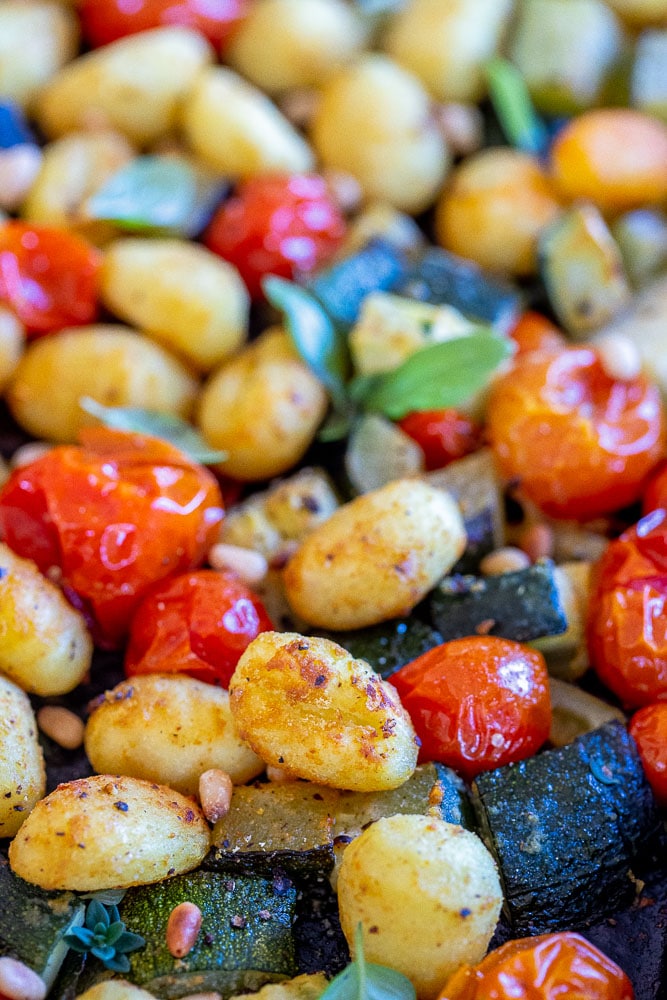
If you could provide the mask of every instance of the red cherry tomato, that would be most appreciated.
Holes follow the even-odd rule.
[[[62,230],[10,220],[0,228],[0,299],[10,306],[25,326],[28,334],[42,335],[67,326],[89,324],[97,318],[99,277],[102,255],[98,250],[79,237]]]
[[[527,311],[520,316],[510,334],[517,346],[517,352],[515,357],[535,351],[554,350],[558,351],[567,345],[565,338],[559,329],[554,324],[541,314],[535,311]]]
[[[398,426],[419,445],[424,453],[426,470],[430,471],[444,467],[454,460],[465,456],[478,449],[483,441],[481,427],[465,415],[454,409],[439,409],[441,410],[417,411],[409,414],[398,422]]]
[[[667,511],[660,509],[651,513],[610,543],[596,566],[589,605],[587,632],[591,662],[600,679],[619,699],[626,708],[634,708],[667,698]]]
[[[139,32],[165,25],[181,25],[196,29],[206,36],[219,52],[224,50],[234,31],[248,11],[252,0],[83,0],[79,7],[83,35],[91,46],[95,48]]]
[[[149,673],[181,672],[209,683],[220,684],[226,688],[241,655],[248,645],[260,632],[273,629],[273,625],[258,597],[234,576],[210,570],[202,570],[157,584],[140,604],[133,618],[125,658],[126,676]]]
[[[438,1000],[566,1000],[634,1000],[633,986],[625,972],[602,952],[579,934],[572,932],[559,932],[527,938],[512,940],[492,951],[475,967],[464,965],[451,977],[439,995]]]
[[[391,677],[421,741],[420,761],[441,761],[459,772],[467,781],[483,771],[526,758],[536,752],[548,737],[551,723],[551,705],[545,661],[539,652],[516,642],[492,636],[476,636],[448,642],[433,648],[402,668]]]
[[[642,505],[643,513],[647,514],[659,508],[667,508],[667,463],[661,463],[654,472],[649,480],[645,490]]]
[[[658,805],[663,808],[667,807],[667,700],[642,707],[631,718],[628,726],[630,734],[635,740],[647,779],[651,786]]]
[[[345,233],[346,223],[321,176],[302,175],[266,175],[250,179],[240,184],[235,194],[219,208],[204,235],[204,242],[208,248],[237,266],[254,300],[262,299],[261,281],[264,276],[270,274],[292,279],[298,274],[308,274],[324,264],[337,249]]]
[[[616,381],[606,374],[594,350],[574,347],[556,351],[538,351],[519,356],[510,372],[496,380],[489,396],[487,432],[505,478],[519,483],[520,492],[550,516],[587,520],[617,510],[640,499],[647,477],[664,454],[665,432],[663,408],[657,387],[642,376],[628,381]]]
[[[215,477],[172,446],[156,439],[99,428],[89,428],[81,433],[81,446],[58,446],[29,465],[15,471],[0,492],[0,533],[7,544],[20,555],[34,560],[43,573],[57,569],[65,595],[87,615],[97,644],[109,648],[118,647],[126,636],[132,615],[142,597],[155,582],[200,566],[217,533],[223,514],[221,495]]]

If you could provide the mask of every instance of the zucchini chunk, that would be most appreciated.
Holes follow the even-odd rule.
[[[119,906],[120,915],[129,930],[142,935],[146,940],[146,946],[130,955],[130,971],[122,976],[160,998],[177,998],[195,993],[217,991],[225,999],[239,992],[257,990],[264,984],[294,977],[298,973],[292,929],[297,893],[289,879],[277,878],[271,881],[258,878],[233,877],[200,870],[171,878],[157,884],[130,888]],[[202,926],[194,946],[184,958],[174,958],[166,946],[166,928],[170,912],[182,902],[190,902],[199,907],[203,916]]]
[[[50,989],[69,949],[62,938],[75,927],[83,924],[85,912],[85,903],[70,892],[47,892],[23,880],[12,872],[6,859],[0,856],[0,955],[18,959],[37,973]]]
[[[406,664],[443,641],[439,633],[428,624],[415,616],[394,619],[361,629],[352,630],[344,632],[318,631],[318,635],[336,642],[351,653],[354,658],[366,660],[377,674],[386,679]]]
[[[506,916],[516,937],[581,927],[615,913],[632,899],[636,886],[630,868],[659,828],[654,798],[644,774],[635,743],[621,722],[614,720],[560,748],[545,751],[532,758],[478,775],[473,785],[473,800],[480,826],[479,832],[497,861],[504,890]]]
[[[446,641],[483,633],[523,642],[565,632],[567,628],[567,618],[561,603],[552,560],[542,560],[524,569],[488,577],[454,575],[444,578],[431,594],[429,602],[432,623]]]

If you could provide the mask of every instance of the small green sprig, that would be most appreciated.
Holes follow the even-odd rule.
[[[131,964],[126,954],[145,946],[145,939],[140,935],[127,931],[124,923],[121,919],[116,905],[105,905],[97,899],[92,899],[87,907],[84,924],[65,935],[64,941],[72,950],[81,953],[89,953],[98,958],[107,969],[117,972],[128,972]]]
[[[355,936],[355,945],[356,957],[347,967],[332,980],[321,995],[319,1000],[415,1000],[415,990],[411,982],[400,972],[383,966],[366,962],[364,952],[362,926],[358,924]]]

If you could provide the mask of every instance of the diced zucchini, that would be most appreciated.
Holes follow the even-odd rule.
[[[575,337],[583,337],[607,323],[630,301],[631,294],[620,251],[598,209],[592,204],[584,203],[573,207],[564,212],[542,232],[539,243],[539,254],[542,274],[551,305],[564,328]]]
[[[625,716],[622,711],[574,684],[551,677],[549,682],[552,711],[552,723],[548,740],[554,747],[562,747],[572,742],[575,738],[593,730],[614,719],[625,724]]]
[[[546,636],[566,632],[567,620],[560,599],[552,561],[543,560],[524,569],[489,577],[461,576],[446,577],[430,594],[429,604],[432,623],[446,641],[479,634],[492,635],[523,642]]]
[[[663,212],[651,209],[639,209],[622,214],[612,225],[612,233],[619,247],[629,278],[635,287],[642,287],[659,274],[667,264],[667,218]],[[667,67],[667,51],[664,58]]]
[[[334,641],[349,651],[355,658],[366,660],[374,670],[386,679],[406,664],[443,641],[439,633],[428,624],[415,616],[410,618],[395,619],[362,629],[343,632],[321,631],[317,634]]]
[[[545,657],[550,674],[561,679],[571,681],[581,677],[589,667],[589,660],[585,629],[585,625],[590,589],[591,562],[577,561],[554,566],[554,576],[560,601],[566,616],[567,626],[565,631],[557,635],[550,635],[537,638],[532,643]]]
[[[357,495],[382,487],[393,480],[418,475],[424,471],[424,453],[417,443],[396,424],[379,414],[369,413],[361,416],[356,422],[350,435],[344,457],[345,469],[349,482]]]
[[[655,802],[643,770],[636,746],[622,723],[614,720],[558,749],[548,750],[526,760],[478,775],[472,787],[481,835],[496,858],[503,883],[506,913],[516,937],[580,927],[585,923],[614,913],[631,899],[636,888],[631,875],[632,863],[658,830]]]
[[[120,915],[129,930],[144,936],[147,945],[129,956],[132,968],[122,976],[161,998],[177,998],[196,993],[214,991],[227,998],[239,992],[259,989],[264,984],[294,977],[297,972],[292,926],[295,911],[296,891],[288,879],[267,880],[259,878],[234,877],[209,871],[196,871],[152,885],[130,888],[120,905]],[[200,908],[203,918],[201,929],[194,946],[185,957],[177,959],[170,954],[166,941],[166,926],[171,911],[182,902],[191,902]]]
[[[0,955],[16,958],[35,971],[50,989],[69,949],[62,939],[71,929],[84,923],[85,903],[70,892],[47,892],[23,880],[12,872],[6,860],[0,857]]]

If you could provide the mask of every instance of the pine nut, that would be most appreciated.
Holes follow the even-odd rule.
[[[552,557],[554,548],[554,532],[548,524],[541,522],[536,522],[527,526],[520,532],[519,539],[520,548],[527,554],[532,563],[539,559]]]
[[[210,823],[214,823],[225,816],[229,811],[233,789],[233,784],[231,778],[226,772],[219,769],[210,769],[201,774],[199,780],[199,796],[202,809],[206,818]]]
[[[487,576],[494,576],[527,568],[530,564],[530,558],[522,549],[508,546],[496,550],[485,556],[480,563],[480,571]]]
[[[447,144],[454,156],[467,156],[479,150],[483,143],[483,132],[484,128],[483,117],[477,106],[460,103],[446,103],[437,108],[438,123]]]
[[[47,992],[46,985],[39,975],[23,963],[10,957],[0,957],[0,994],[12,1000],[43,1000]]]
[[[297,128],[307,128],[314,117],[320,100],[320,93],[314,89],[301,88],[290,91],[281,99],[280,108],[287,119]]]
[[[29,192],[40,170],[42,161],[42,153],[38,146],[30,143],[16,145],[0,151],[0,208],[10,212],[16,210]]]
[[[84,723],[75,713],[64,707],[52,705],[45,705],[37,711],[37,722],[41,731],[61,747],[72,750],[79,748],[83,744],[84,734]]]
[[[273,783],[286,783],[295,780],[288,771],[281,767],[273,765],[268,765],[266,769],[266,775],[269,781]]]
[[[263,581],[268,571],[268,564],[266,559],[261,553],[254,550],[224,543],[216,543],[210,549],[208,555],[208,561],[211,567],[218,571],[233,571],[247,586],[255,586]]]
[[[629,381],[638,377],[642,370],[642,362],[639,350],[634,342],[628,337],[622,334],[610,332],[595,338],[594,342],[600,362],[605,372],[610,378],[622,381]]]
[[[166,930],[166,941],[169,952],[174,958],[182,958],[190,952],[196,941],[202,925],[202,913],[198,906],[190,902],[183,902],[175,907],[171,912],[168,919]]]
[[[13,453],[10,460],[10,464],[13,469],[22,468],[28,465],[47,454],[53,447],[53,445],[39,441],[27,443],[18,447]]]

